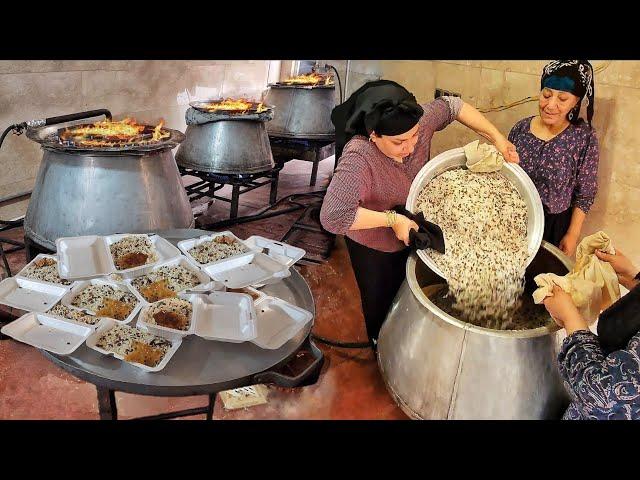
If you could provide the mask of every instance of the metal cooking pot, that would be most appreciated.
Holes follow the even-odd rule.
[[[532,262],[541,244],[544,231],[544,215],[542,203],[536,187],[523,169],[516,164],[505,162],[499,173],[506,177],[516,188],[528,207],[527,230],[527,240],[529,255],[526,266]],[[465,150],[461,147],[443,152],[427,162],[423,168],[418,172],[411,185],[405,208],[411,212],[417,212],[417,198],[425,186],[435,177],[448,170],[463,167],[466,163]],[[444,278],[444,275],[425,250],[419,250],[418,255],[432,271]]]
[[[176,154],[176,162],[183,167],[205,172],[227,174],[235,174],[254,173],[271,170],[275,166],[267,132],[264,121],[229,119],[206,123],[188,125],[185,133],[187,138],[181,143]]]
[[[271,84],[265,98],[265,103],[275,106],[274,119],[266,126],[269,136],[293,138],[303,138],[323,140],[333,140],[335,133],[335,129],[330,117],[332,111],[335,106],[335,85],[304,86],[298,85],[283,85]]]
[[[413,419],[559,419],[569,400],[559,374],[556,360],[561,338],[559,328],[551,319],[548,326],[527,330],[493,330],[479,327],[462,321],[442,311],[422,292],[424,287],[445,282],[413,253],[407,261],[406,276],[380,332],[378,344],[378,360],[383,379],[394,400]],[[541,248],[527,269],[525,295],[530,295],[534,288],[533,278],[536,274],[550,272],[564,276],[572,267],[572,261],[557,248],[543,240]]]
[[[171,150],[185,137],[181,132],[172,129],[170,139],[152,145],[117,147],[108,147],[90,150],[64,146],[57,141],[57,127],[47,127],[27,130],[27,137],[41,144],[44,152],[25,218],[24,227],[26,236],[46,249],[55,251],[55,240],[60,237],[97,234],[102,235],[117,232],[130,233],[175,228],[191,228],[194,223],[191,207]]]

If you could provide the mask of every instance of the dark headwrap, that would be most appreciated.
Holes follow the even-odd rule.
[[[336,143],[335,150],[336,159],[340,157],[345,144],[355,135],[369,136],[374,130],[377,135],[399,135],[408,131],[417,124],[423,113],[423,109],[417,102],[415,96],[396,82],[387,80],[377,80],[365,84],[356,91],[343,103],[335,107],[330,115],[335,128]]]
[[[568,120],[573,124],[577,124],[582,100],[586,95],[587,103],[587,121],[590,127],[594,111],[594,80],[593,69],[588,60],[555,60],[544,66],[541,81],[541,89],[546,87],[552,89],[570,92],[580,98],[576,106],[571,110],[567,116]]]

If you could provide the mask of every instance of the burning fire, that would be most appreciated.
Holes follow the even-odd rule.
[[[244,113],[250,111],[258,113],[268,110],[263,104],[244,99],[236,99],[229,98],[219,101],[212,101],[199,103],[197,107],[208,112],[227,111],[227,112]]]
[[[156,127],[136,123],[135,119],[125,118],[124,120],[118,121],[104,121],[93,123],[93,124],[67,128],[60,134],[60,141],[66,143],[76,146],[97,147],[107,147],[131,145],[143,145],[163,140],[171,136],[170,132],[161,128],[164,126],[164,120],[160,121]]]
[[[315,85],[332,85],[334,84],[332,75],[324,75],[314,72],[313,73],[300,75],[286,79],[281,83],[286,84]]]

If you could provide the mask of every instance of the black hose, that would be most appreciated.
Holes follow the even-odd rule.
[[[342,103],[344,101],[343,96],[341,80],[339,74],[337,70],[333,65],[327,65],[329,64],[325,65],[325,68],[331,68],[335,71],[339,86],[340,96],[340,102]]]
[[[370,342],[344,342],[328,339],[324,337],[314,334],[310,334],[311,338],[316,341],[333,346],[341,348],[354,349],[367,348],[371,348],[372,346]]]

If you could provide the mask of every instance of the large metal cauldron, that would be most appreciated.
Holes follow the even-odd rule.
[[[181,132],[171,130],[171,139],[157,146],[118,148],[107,148],[96,151],[67,148],[54,142],[56,127],[28,130],[28,137],[42,144],[44,153],[24,222],[25,236],[46,249],[55,251],[55,240],[60,237],[95,234],[99,235],[121,232],[131,233],[174,228],[191,228],[194,223],[191,207],[171,150],[185,137]]]
[[[282,85],[272,84],[265,98],[265,103],[275,106],[274,119],[266,126],[269,136],[292,138],[303,138],[323,140],[333,140],[336,131],[330,119],[331,112],[335,105],[335,85],[306,86],[294,85]]]
[[[264,121],[230,119],[206,123],[188,125],[185,133],[186,138],[181,144],[176,154],[176,163],[183,167],[205,172],[227,174],[257,173],[270,170],[275,166],[267,132]]]
[[[501,331],[482,328],[461,321],[447,314],[434,305],[421,289],[426,286],[446,282],[413,254],[408,259],[406,269],[407,278],[400,288],[380,333],[378,347],[378,360],[382,375],[389,391],[406,414],[415,419],[558,419],[569,402],[559,375],[556,359],[560,343],[560,329],[552,321],[549,326],[528,330]],[[527,285],[524,295],[530,295],[535,286],[531,279],[539,273],[552,272],[563,276],[572,266],[572,261],[553,245],[543,241],[541,247],[526,273]]]

